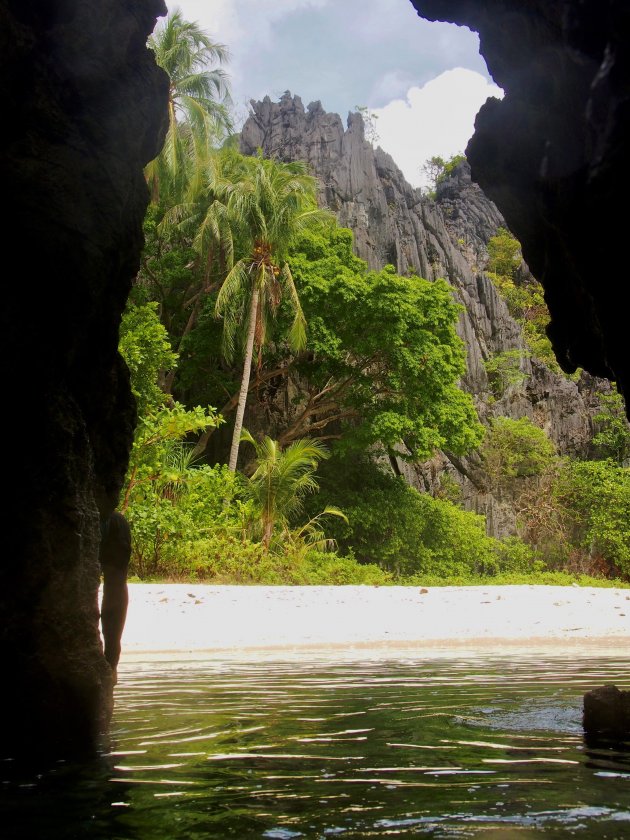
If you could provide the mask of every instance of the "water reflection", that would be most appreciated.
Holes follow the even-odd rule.
[[[621,744],[585,743],[581,730],[581,698],[585,690],[608,681],[629,687],[627,662],[614,658],[536,657],[407,657],[330,663],[312,655],[308,660],[247,662],[209,661],[133,663],[120,668],[111,750],[87,768],[60,766],[38,776],[22,777],[6,764],[3,776],[4,838],[189,839],[203,838],[360,838],[394,836],[450,838],[493,836],[501,838],[578,834],[589,839],[630,837],[630,752]]]

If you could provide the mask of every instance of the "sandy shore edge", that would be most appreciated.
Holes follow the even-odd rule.
[[[215,586],[196,584],[131,584],[127,622],[123,636],[123,661],[160,653],[184,657],[198,653],[224,654],[284,651],[374,652],[450,649],[494,651],[549,649],[630,654],[630,590],[548,586],[428,587],[319,586],[307,587],[265,586]]]

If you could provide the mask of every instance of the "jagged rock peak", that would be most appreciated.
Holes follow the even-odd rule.
[[[306,110],[299,96],[293,96],[288,91],[274,104],[267,96],[261,101],[251,103],[252,111],[241,132],[241,152],[253,155],[259,147],[265,155],[285,161],[304,160],[320,181],[319,199],[321,204],[336,212],[340,223],[354,230],[356,252],[375,269],[391,262],[401,272],[414,270],[432,279],[434,275],[429,249],[419,249],[415,243],[425,225],[413,226],[404,217],[410,209],[421,207],[422,193],[409,185],[391,157],[381,149],[374,149],[365,138],[364,120],[359,112],[350,112],[345,129],[339,115],[326,112],[319,102],[312,102]]]
[[[253,155],[258,149],[283,161],[304,160],[320,183],[320,203],[335,211],[340,224],[353,230],[355,251],[375,270],[390,262],[402,275],[412,271],[431,280],[441,276],[447,278],[463,308],[457,330],[466,347],[467,369],[461,385],[473,395],[481,418],[487,423],[493,416],[528,417],[546,429],[561,453],[584,453],[593,434],[591,388],[568,380],[528,357],[521,326],[514,321],[491,279],[485,273],[488,240],[507,224],[498,209],[473,180],[466,160],[439,184],[434,201],[408,183],[390,155],[366,141],[361,113],[350,113],[345,130],[339,115],[326,113],[317,101],[304,109],[301,99],[286,92],[277,104],[268,98],[252,103],[252,112],[241,133],[241,151]],[[448,471],[462,487],[462,500],[467,507],[487,515],[489,532],[496,536],[513,532],[515,514],[510,502],[487,494],[477,458],[456,459],[441,453],[427,465],[398,465],[412,485],[431,490],[442,472]],[[485,363],[491,356],[514,351],[520,359],[524,384],[507,389],[498,400],[491,399]]]

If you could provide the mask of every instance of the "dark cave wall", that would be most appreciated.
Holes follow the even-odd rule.
[[[422,17],[465,25],[480,33],[480,50],[495,81],[505,90],[504,100],[488,100],[477,116],[474,134],[466,151],[473,177],[498,207],[522,245],[526,262],[543,285],[552,320],[549,332],[559,363],[567,373],[581,366],[594,375],[614,380],[627,398],[630,388],[629,354],[625,335],[628,309],[625,206],[630,187],[627,153],[630,142],[630,7],[627,0],[410,0]]]
[[[5,120],[0,147],[0,170],[5,202],[3,226],[3,314],[5,419],[13,430],[5,438],[5,543],[0,571],[0,655],[5,677],[0,703],[0,743],[3,757],[16,749],[63,754],[94,747],[111,711],[112,677],[102,655],[98,623],[98,562],[99,520],[116,506],[128,460],[136,413],[125,366],[117,351],[119,321],[141,254],[143,217],[149,200],[142,167],[159,152],[166,126],[167,79],[145,44],[158,16],[167,13],[162,0],[0,0],[0,83]]]

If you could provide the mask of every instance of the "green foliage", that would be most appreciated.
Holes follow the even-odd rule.
[[[131,377],[132,391],[136,398],[140,417],[145,416],[148,412],[157,410],[164,404],[165,395],[157,383],[161,374],[170,370],[176,365],[177,357],[172,351],[166,330],[160,322],[157,312],[157,303],[151,302],[141,305],[136,305],[130,301],[123,315],[120,330],[119,349],[129,368]]]
[[[306,523],[298,526],[287,533],[288,540],[294,551],[303,554],[307,552],[316,551],[322,554],[336,549],[336,541],[332,538],[326,536],[323,526],[323,520],[327,517],[332,516],[340,518],[347,522],[347,518],[341,510],[331,505],[326,505],[322,511],[309,519]]]
[[[522,255],[519,242],[504,228],[499,228],[496,235],[489,240],[488,247],[489,260],[487,271],[491,279],[506,302],[511,315],[522,326],[524,335],[530,355],[544,362],[552,371],[561,372],[546,332],[546,328],[550,320],[541,284],[530,276],[521,275]]]
[[[571,461],[560,472],[553,488],[555,502],[561,509],[569,528],[573,543],[592,558],[601,558],[607,566],[611,566],[625,577],[630,577],[630,488],[630,470],[619,466],[610,461],[585,462]],[[610,568],[604,570],[610,573]]]
[[[447,160],[439,156],[432,156],[422,165],[421,170],[429,183],[429,187],[427,192],[427,196],[435,200],[437,185],[449,177],[457,165],[466,159],[462,153],[458,153]]]
[[[148,482],[135,484],[130,495],[127,514],[133,535],[131,568],[141,579],[172,574],[173,562],[180,562],[188,546],[201,538],[208,532],[238,532],[235,511],[222,509],[221,501],[231,490],[232,474],[224,467],[211,468],[207,465],[176,468],[177,455],[158,465],[164,474]]]
[[[241,256],[230,269],[222,284],[216,303],[216,314],[223,318],[224,347],[226,358],[231,359],[234,352],[235,337],[246,318],[253,290],[259,293],[259,307],[255,335],[258,348],[265,343],[269,316],[274,315],[282,299],[288,301],[293,311],[293,318],[288,333],[290,345],[300,350],[305,344],[305,323],[300,303],[286,259],[288,247],[300,230],[328,216],[317,210],[316,197],[317,181],[307,173],[307,165],[300,162],[284,163],[259,156],[254,157],[239,156],[240,170],[222,193],[218,192],[214,203],[225,201],[226,221],[240,245]]]
[[[500,398],[509,387],[521,386],[529,377],[522,369],[523,361],[526,355],[524,351],[517,349],[513,349],[494,354],[485,361],[484,365],[490,386],[495,397]]]
[[[541,476],[540,482],[520,498],[522,532],[527,540],[546,560],[550,568],[576,573],[610,577],[615,575],[630,578],[630,533],[627,525],[630,514],[630,470],[619,466],[612,461],[594,461],[590,462],[559,460]]]
[[[375,273],[352,254],[352,237],[314,209],[313,181],[304,182],[304,170],[258,158],[247,159],[230,149],[214,156],[216,170],[199,202],[166,215],[159,225],[157,211],[148,223],[148,246],[139,291],[160,299],[160,313],[181,356],[178,371],[165,379],[167,389],[188,404],[211,402],[226,416],[237,407],[239,373],[221,359],[221,330],[214,317],[216,310],[223,314],[223,337],[228,350],[235,349],[239,327],[246,321],[255,279],[259,297],[254,336],[258,354],[250,388],[262,402],[269,393],[277,402],[268,408],[277,425],[270,430],[283,446],[300,437],[342,436],[348,448],[360,449],[377,443],[385,450],[411,459],[429,457],[436,448],[462,453],[478,445],[482,434],[470,396],[456,384],[465,371],[464,348],[454,329],[460,309],[447,282],[397,276],[392,266]],[[286,392],[284,417],[277,414],[278,391]],[[299,352],[306,320],[310,324],[306,352]],[[269,195],[278,187],[282,200],[270,203]],[[304,192],[296,205],[296,183]],[[272,391],[259,387],[274,379]],[[232,256],[237,262],[225,278]]]
[[[499,572],[496,576],[490,577],[475,575],[462,575],[446,577],[435,575],[418,575],[401,580],[398,584],[430,587],[449,586],[504,586],[509,585],[564,586],[576,586],[594,588],[628,588],[628,582],[617,579],[609,579],[582,574],[560,571],[538,570],[540,571],[523,572],[515,571]]]
[[[176,230],[160,224],[166,210],[160,205],[149,205],[144,223],[144,235],[145,243],[140,270],[131,293],[131,300],[138,305],[152,300],[156,303],[161,322],[167,330],[171,345],[179,354],[181,341],[192,313],[194,320],[203,301],[203,295],[214,278],[207,277],[205,272],[201,270],[197,255],[188,241]]]
[[[555,447],[543,430],[538,427],[526,416],[517,420],[506,417],[496,417],[491,423],[480,449],[486,472],[497,487],[507,483],[514,479],[528,478],[541,475],[552,463],[555,457]]]
[[[130,369],[132,390],[138,402],[139,413],[121,507],[130,522],[133,539],[132,570],[141,576],[155,574],[164,566],[164,549],[168,542],[183,540],[207,528],[210,521],[218,522],[224,517],[217,500],[223,499],[232,486],[223,469],[196,465],[192,462],[190,446],[185,443],[186,437],[217,425],[221,422],[212,408],[195,407],[189,410],[177,402],[170,401],[157,384],[160,374],[174,366],[177,356],[172,353],[165,328],[159,323],[154,302],[138,306],[130,302],[122,321],[119,348]]]
[[[364,124],[365,138],[373,146],[378,143],[379,137],[376,125],[379,116],[372,111],[366,106],[356,105],[354,110],[361,115]]]
[[[219,504],[231,487],[225,468],[194,464],[191,459],[191,448],[182,441],[190,432],[198,432],[219,422],[211,408],[187,410],[178,403],[140,418],[135,437],[130,460],[122,508],[130,522],[133,538],[133,566],[140,576],[156,574],[163,565],[162,553],[166,542],[186,539],[209,526],[210,522],[221,520],[222,514]]]
[[[242,337],[244,362],[229,461],[230,470],[235,471],[254,351],[258,348],[259,358],[267,339],[268,323],[276,314],[282,301],[293,316],[285,333],[290,347],[294,351],[302,349],[306,341],[306,324],[289,265],[286,261],[287,249],[299,231],[330,217],[328,213],[317,209],[316,197],[317,181],[307,173],[306,163],[286,163],[264,158],[260,152],[256,157],[246,157],[225,149],[216,158],[232,164],[231,180],[212,178],[208,184],[210,196],[206,196],[207,210],[193,242],[205,263],[218,253],[222,256],[226,270],[215,304],[215,314],[223,319],[223,355],[228,362],[233,359],[238,335]],[[196,223],[198,213],[196,209],[184,221]]]
[[[447,179],[459,164],[466,160],[464,153],[459,153],[452,156],[444,162],[443,171],[438,177],[438,183]]]
[[[358,563],[352,554],[341,556],[335,553],[313,551],[306,556],[306,578],[304,582],[313,585],[384,585],[395,582],[393,577],[377,565],[373,564]]]
[[[515,536],[510,536],[497,541],[495,545],[495,549],[497,556],[498,575],[515,574],[535,574],[543,572],[546,566],[545,562],[537,553],[534,548]]]
[[[421,171],[425,176],[429,184],[429,193],[433,198],[435,195],[435,191],[439,177],[443,174],[447,162],[440,156],[432,156],[431,158],[427,159],[421,167]]]
[[[280,540],[285,540],[289,532],[289,521],[303,511],[304,495],[315,492],[318,488],[314,473],[320,460],[329,456],[328,452],[319,441],[307,439],[296,440],[284,450],[267,435],[259,444],[248,431],[244,430],[240,438],[251,444],[256,452],[255,470],[247,482],[246,491],[253,504],[253,510],[259,522],[261,539],[266,551],[270,548],[274,532],[279,527],[281,531]],[[325,546],[325,541],[319,523],[323,515],[336,515],[346,519],[341,512],[328,506],[325,511],[313,517],[293,534],[293,540],[300,544],[318,543]]]
[[[439,485],[438,489],[435,493],[436,498],[441,498],[454,503],[457,504],[461,502],[462,492],[462,487],[448,472],[443,472],[439,479]]]
[[[157,158],[148,165],[145,172],[154,201],[162,200],[181,201],[195,185],[205,164],[210,148],[233,129],[229,109],[231,103],[228,80],[222,66],[229,59],[225,45],[217,44],[193,22],[184,20],[179,10],[175,10],[159,23],[149,41],[157,62],[169,75],[169,127],[163,148]]]
[[[617,391],[606,394],[601,394],[599,399],[601,406],[600,412],[593,417],[593,421],[599,425],[600,429],[593,438],[593,443],[599,447],[605,458],[610,458],[620,465],[624,465],[630,457],[630,425],[627,419],[623,397]]]
[[[255,543],[234,534],[218,532],[209,537],[178,544],[176,551],[165,552],[165,564],[161,575],[170,579],[200,581],[217,584],[247,585],[386,585],[392,581],[391,576],[377,566],[360,564],[351,556],[340,556],[331,552],[312,551],[293,553],[291,546],[287,546],[284,552],[266,552],[261,543]]]
[[[487,246],[489,258],[488,271],[502,278],[513,280],[522,262],[522,257],[520,243],[504,228],[499,228],[496,235],[490,239]]]
[[[309,325],[309,354],[297,358],[287,373],[296,375],[296,382],[305,395],[303,403],[296,405],[293,421],[282,439],[329,429],[342,430],[343,446],[356,450],[378,445],[390,452],[399,451],[401,439],[409,450],[399,454],[413,459],[429,457],[436,448],[463,453],[478,444],[482,432],[470,396],[459,389],[457,382],[465,369],[463,344],[454,330],[460,308],[445,280],[430,282],[416,276],[402,277],[389,265],[379,272],[368,271],[365,263],[352,254],[352,232],[337,228],[303,233],[296,242],[290,262]]]
[[[533,554],[518,540],[503,543],[487,536],[483,517],[464,510],[444,499],[435,499],[412,488],[401,478],[388,474],[366,458],[333,459],[322,467],[321,486],[323,496],[343,508],[348,518],[347,523],[330,523],[341,551],[350,551],[360,562],[375,563],[393,573],[397,579],[419,574],[452,575],[496,574],[499,570],[536,568]]]
[[[483,519],[452,504],[458,488],[444,484],[437,499],[419,493],[367,461],[364,453],[424,460],[437,449],[462,454],[480,444],[482,433],[470,398],[457,387],[464,370],[464,349],[454,330],[459,308],[446,281],[397,276],[392,266],[373,272],[352,254],[352,234],[327,223],[316,205],[316,185],[304,166],[241,156],[231,142],[216,149],[230,129],[225,49],[174,12],[151,40],[159,62],[170,73],[170,129],[163,154],[146,169],[154,203],[145,223],[146,243],[142,270],[122,324],[120,346],[130,368],[140,416],[123,502],[134,533],[134,569],[143,576],[161,574],[230,582],[329,583],[412,581],[420,577],[539,573],[542,553],[560,567],[630,574],[628,535],[628,472],[620,467],[630,455],[630,435],[618,394],[603,398],[594,445],[619,463],[562,464],[542,431],[526,420],[495,419],[480,451],[495,486],[527,487],[518,498],[531,547],[517,539],[499,541],[486,537]],[[238,416],[248,395],[255,394],[257,419],[265,417],[275,449],[274,469],[263,468],[262,460],[272,461],[269,446],[250,480],[195,462],[188,439],[207,434],[221,422],[215,410],[203,405],[224,405],[227,414],[238,405],[235,439],[241,437]],[[523,272],[520,245],[504,228],[488,243],[488,272],[523,331],[528,353],[558,370],[545,329],[549,319],[541,286]],[[305,436],[336,441],[336,455],[318,471],[327,480],[318,497],[312,473],[319,457],[305,458],[285,489],[271,477],[282,458],[297,458],[299,446],[322,447]],[[522,354],[515,349],[490,358],[485,365],[495,396],[523,381]],[[435,156],[425,166],[435,189],[464,158],[459,154],[448,161]],[[242,341],[245,359],[258,358],[239,401],[239,373],[228,359],[236,357]],[[321,522],[325,521],[347,556],[320,550],[332,546]],[[359,106],[369,141],[375,141],[373,114]],[[310,520],[297,510],[306,499]]]

